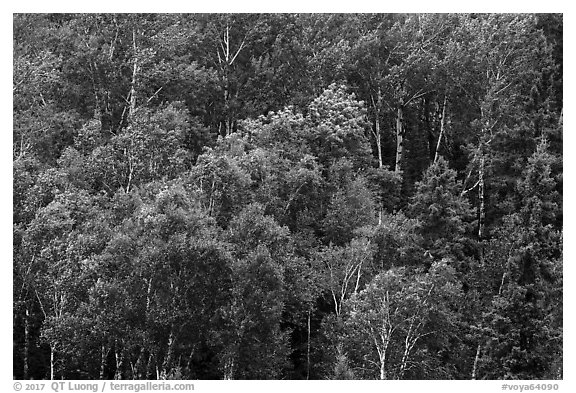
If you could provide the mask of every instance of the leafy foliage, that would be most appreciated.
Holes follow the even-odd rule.
[[[24,379],[543,379],[562,378],[563,209],[562,158],[562,15],[513,14],[15,14],[13,18],[13,377]]]

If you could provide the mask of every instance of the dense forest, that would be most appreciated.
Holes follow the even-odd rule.
[[[13,15],[13,376],[18,379],[562,379],[562,240],[563,17],[554,14],[17,14]]]

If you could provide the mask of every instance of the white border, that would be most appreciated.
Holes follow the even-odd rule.
[[[576,155],[572,149],[576,146],[573,117],[574,65],[573,59],[574,16],[568,9],[567,1],[539,1],[507,2],[495,0],[484,0],[476,2],[450,1],[408,1],[397,2],[356,0],[352,1],[318,2],[303,0],[293,0],[279,4],[270,0],[233,1],[202,3],[182,1],[143,1],[135,2],[103,0],[94,2],[30,1],[2,5],[3,11],[0,15],[3,76],[0,81],[2,96],[2,129],[0,133],[2,152],[0,156],[0,182],[3,186],[0,222],[2,244],[7,256],[0,264],[1,289],[0,304],[0,315],[4,316],[0,330],[2,339],[0,362],[0,386],[2,391],[13,391],[12,368],[12,305],[12,192],[8,189],[12,184],[12,82],[12,13],[41,12],[269,12],[528,12],[564,12],[564,69],[568,71],[564,73],[564,127],[565,131],[564,150],[564,220],[565,225],[564,274],[565,299],[574,299],[576,295],[574,287],[574,246],[576,242],[573,227],[575,216],[574,172],[576,168]],[[195,381],[196,391],[225,391],[236,390],[249,392],[290,391],[297,389],[307,391],[317,391],[328,388],[331,392],[370,391],[391,391],[462,392],[487,392],[502,391],[501,386],[506,381],[389,381],[383,382],[374,381]],[[574,320],[570,303],[564,302],[564,381],[549,381],[560,384],[560,391],[576,391],[574,359]],[[526,381],[527,385],[539,381]]]

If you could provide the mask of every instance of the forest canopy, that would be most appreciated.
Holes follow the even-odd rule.
[[[15,379],[562,379],[563,216],[562,212],[563,16],[556,14],[13,14],[13,374]]]

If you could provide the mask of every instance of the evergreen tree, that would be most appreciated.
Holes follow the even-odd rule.
[[[461,195],[462,186],[456,179],[456,172],[450,169],[446,161],[441,156],[425,173],[422,181],[416,184],[417,191],[408,208],[409,216],[419,221],[419,231],[423,239],[423,246],[430,259],[449,258],[461,259],[464,255],[468,241],[466,237],[467,228],[470,224],[472,217],[471,208],[466,198]]]
[[[555,361],[561,354],[562,341],[561,336],[562,317],[561,294],[562,277],[561,268],[561,232],[553,226],[559,211],[558,196],[555,192],[555,179],[550,175],[554,158],[547,152],[547,143],[542,141],[530,159],[521,179],[517,184],[517,192],[520,199],[518,212],[506,217],[499,235],[499,241],[510,244],[508,254],[494,256],[500,263],[502,274],[497,293],[492,302],[491,309],[485,313],[487,342],[486,357],[480,371],[486,373],[486,378],[524,379],[529,377],[546,378],[558,378],[560,373]]]

